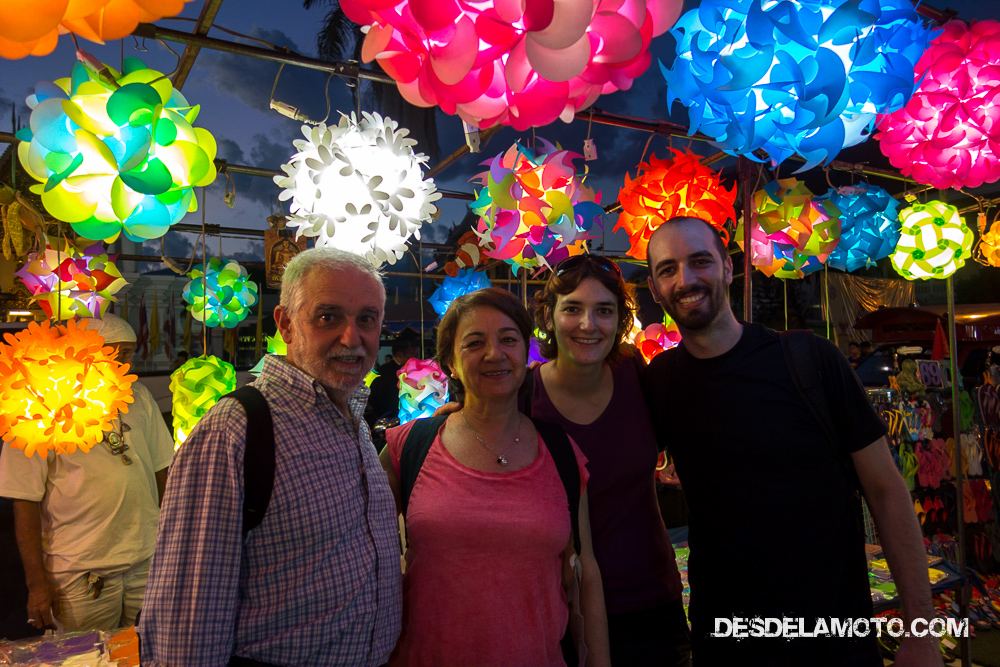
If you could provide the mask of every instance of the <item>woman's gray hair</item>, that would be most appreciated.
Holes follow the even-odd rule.
[[[354,269],[371,276],[378,285],[384,303],[386,293],[381,272],[362,256],[336,248],[312,248],[299,253],[287,264],[282,279],[280,295],[280,304],[291,316],[301,304],[301,284],[309,273],[318,268],[331,270]]]

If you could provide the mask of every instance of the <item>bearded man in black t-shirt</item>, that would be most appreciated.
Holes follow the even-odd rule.
[[[675,218],[659,226],[648,244],[649,285],[655,299],[677,323],[683,337],[680,345],[655,357],[648,369],[644,387],[658,435],[667,443],[690,508],[689,561],[693,658],[698,665],[881,666],[873,627],[866,637],[822,636],[836,632],[829,619],[867,619],[873,616],[858,503],[854,491],[852,466],[876,524],[900,596],[904,621],[933,618],[927,563],[921,535],[908,490],[897,471],[885,438],[886,430],[841,352],[826,340],[818,339],[819,367],[836,432],[836,450],[791,378],[777,334],[761,325],[739,323],[730,309],[728,291],[734,271],[724,243],[710,224],[694,218]],[[901,666],[942,665],[936,638],[904,637],[895,664]],[[754,618],[793,619],[794,630],[821,635],[791,639],[775,637],[775,625],[755,625],[759,638],[733,639],[731,629]]]

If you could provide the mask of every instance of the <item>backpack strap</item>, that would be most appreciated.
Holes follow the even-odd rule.
[[[400,457],[400,482],[401,486],[400,501],[401,512],[405,518],[408,505],[408,500],[421,467],[438,432],[442,425],[447,420],[447,414],[443,416],[419,419],[415,421],[403,446]]]
[[[553,459],[567,496],[574,544],[577,554],[581,553],[581,545],[579,529],[580,478],[577,460],[568,436],[560,426],[552,423],[532,418],[533,425],[541,436]]]
[[[275,443],[272,417],[266,399],[258,389],[248,385],[228,394],[222,398],[233,398],[240,402],[247,416],[246,442],[244,460],[244,491],[242,527],[242,534],[244,541],[249,532],[260,525],[266,513],[273,490],[275,471]]]

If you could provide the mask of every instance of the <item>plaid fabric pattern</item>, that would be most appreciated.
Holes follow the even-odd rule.
[[[237,400],[222,400],[202,419],[174,459],[160,516],[159,532],[139,627],[143,665],[225,666],[233,654],[276,665],[373,667],[386,663],[400,633],[401,593],[396,507],[362,416],[369,389],[360,386],[348,403],[359,432],[354,433],[317,382],[279,357],[268,355],[256,386],[266,397],[273,415],[276,447],[275,483],[267,515],[241,546],[241,524],[246,416]]]

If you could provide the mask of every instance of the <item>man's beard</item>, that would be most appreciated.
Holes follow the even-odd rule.
[[[728,306],[724,291],[720,285],[716,285],[711,289],[701,286],[673,295],[671,299],[665,300],[664,305],[667,312],[681,328],[693,331],[698,331],[707,328],[714,322],[722,308]],[[706,294],[705,302],[697,309],[691,311],[679,309],[675,304],[681,299],[696,294]]]

